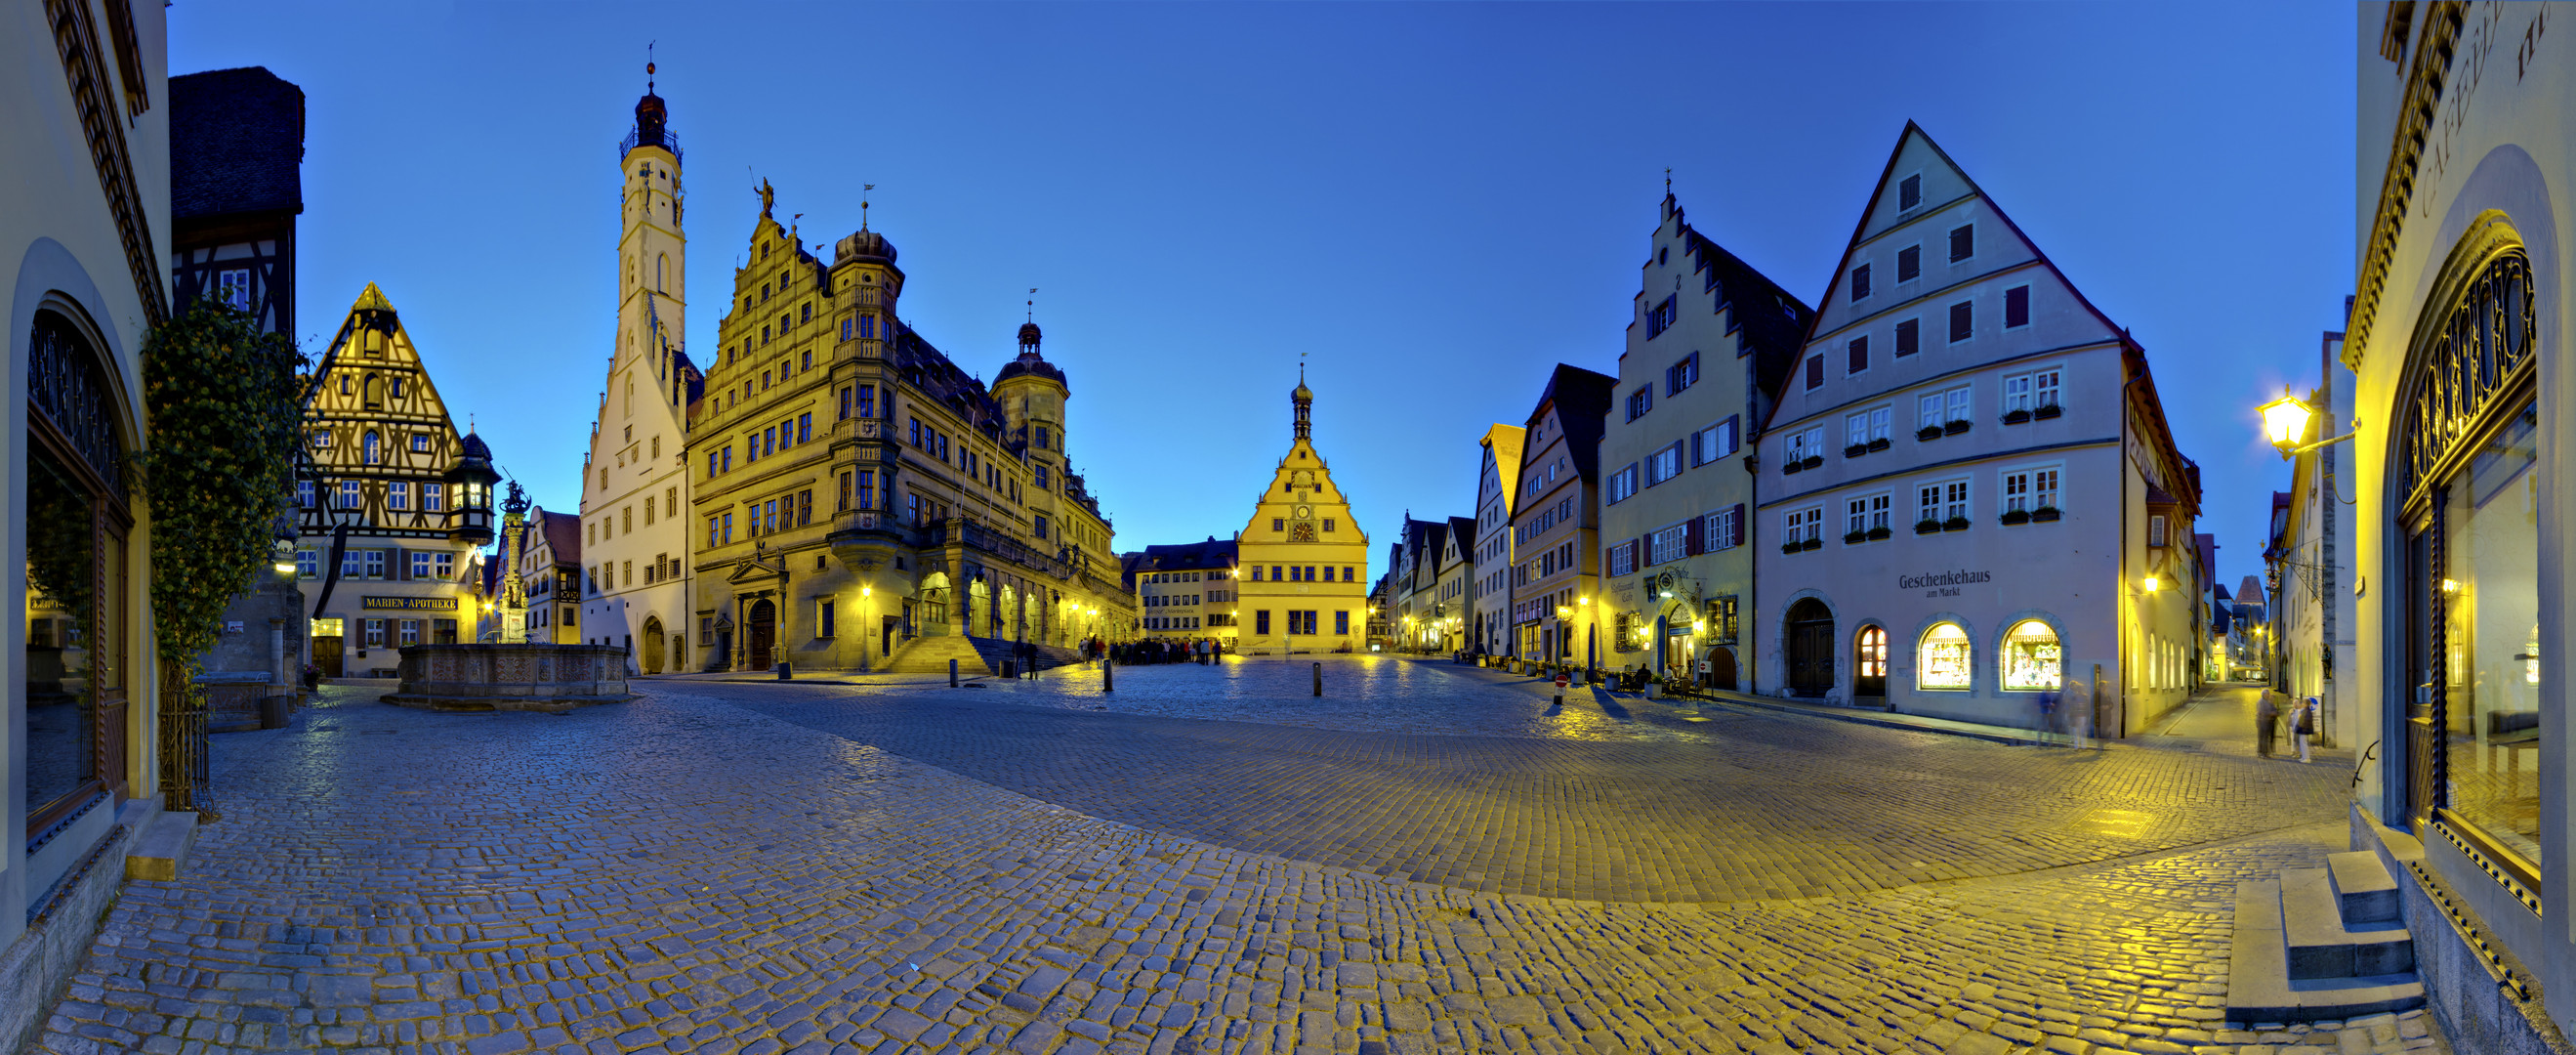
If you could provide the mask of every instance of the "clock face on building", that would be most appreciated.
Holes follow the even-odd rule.
[[[1295,517],[1300,520],[1311,518],[1312,514],[1312,506],[1300,505],[1295,508]]]

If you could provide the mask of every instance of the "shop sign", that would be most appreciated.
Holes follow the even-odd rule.
[[[457,611],[458,604],[455,598],[364,596],[362,600],[362,609],[372,611],[384,610],[407,611]]]
[[[1991,572],[1960,569],[1914,576],[1900,576],[1899,589],[1922,589],[1925,597],[1954,597],[1960,595],[1960,587],[1971,584],[1991,582]]]

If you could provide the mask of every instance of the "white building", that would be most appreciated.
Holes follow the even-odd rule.
[[[2280,522],[2266,554],[2273,580],[2270,632],[2279,636],[2274,646],[2280,687],[2294,698],[2317,697],[2324,720],[2324,742],[2349,744],[2354,731],[2345,727],[2349,711],[2341,705],[2337,673],[2353,671],[2355,620],[2352,490],[2337,466],[2350,464],[2352,453],[2334,444],[2298,454],[2292,463],[2291,486],[2275,512]],[[2339,434],[2353,420],[2354,376],[2340,364],[2344,334],[2328,331],[2321,341],[2321,384],[2300,396],[2320,413],[2311,419],[2312,440]]]
[[[1496,423],[1480,440],[1479,482],[1474,525],[1472,596],[1473,612],[1468,648],[1484,656],[1511,655],[1511,579],[1516,561],[1511,518],[1525,431],[1522,427]]]
[[[684,205],[680,147],[666,123],[665,105],[649,86],[635,110],[636,124],[621,148],[622,196],[618,330],[583,472],[581,554],[586,573],[576,642],[629,646],[632,672],[654,674],[700,669],[717,657],[692,654],[690,642],[690,475],[685,457],[687,410],[702,388],[702,377],[682,349],[685,306]]]
[[[1874,189],[1770,421],[1755,443],[1758,506],[1748,536],[1758,558],[1756,611],[1746,620],[1758,657],[1755,690],[2003,725],[2036,725],[2041,692],[2065,692],[2069,710],[2108,736],[2137,730],[2186,698],[2197,644],[2198,578],[2191,530],[2198,503],[2197,471],[2173,445],[2143,350],[2091,304],[1924,132],[1909,122]]]

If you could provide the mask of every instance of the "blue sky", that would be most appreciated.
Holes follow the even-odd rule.
[[[1032,286],[1049,358],[1071,374],[1070,452],[1129,548],[1238,531],[1289,436],[1287,396],[1303,356],[1316,394],[1316,440],[1381,552],[1400,516],[1471,515],[1480,434],[1493,421],[1521,422],[1556,361],[1614,372],[1667,166],[1693,224],[1810,302],[1820,294],[1903,123],[1920,121],[2094,302],[2148,348],[2177,437],[2204,470],[2204,529],[2220,534],[2222,582],[2257,571],[2269,491],[2287,480],[2250,411],[2287,381],[2314,384],[2320,332],[2337,328],[2354,272],[2354,10],[2347,5],[1802,5],[556,4],[291,5],[180,0],[170,11],[173,72],[264,64],[308,93],[299,335],[315,353],[368,280],[394,300],[453,412],[472,415],[502,464],[544,504],[570,509],[615,325],[616,144],[629,127],[649,41],[685,156],[692,350],[709,349],[767,177],[811,244],[857,228],[861,184],[877,183],[870,225],[896,243],[909,279],[902,313],[968,370],[990,377],[1008,358]]]

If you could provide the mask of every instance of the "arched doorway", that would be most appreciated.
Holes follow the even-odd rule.
[[[1834,687],[1836,646],[1832,612],[1819,599],[1803,598],[1791,606],[1786,617],[1788,689],[1793,696],[1823,697]]]
[[[1711,665],[1709,684],[1712,688],[1729,691],[1738,690],[1737,666],[1733,649],[1725,647],[1715,647],[1709,650],[1707,657]]]
[[[1873,625],[1862,628],[1855,642],[1855,704],[1863,706],[1884,706],[1886,694],[1887,657],[1887,635],[1884,627]]]
[[[939,636],[947,634],[950,628],[947,613],[951,592],[951,583],[945,572],[934,571],[922,578],[915,598],[906,603],[903,632],[906,637]]]
[[[657,616],[647,618],[644,627],[644,653],[641,659],[644,674],[657,674],[662,673],[665,659],[663,626]]]
[[[776,606],[766,598],[753,602],[747,613],[745,630],[746,650],[746,669],[763,669],[774,665],[777,659],[772,655],[776,620]]]

